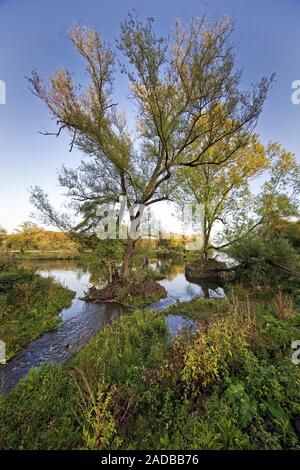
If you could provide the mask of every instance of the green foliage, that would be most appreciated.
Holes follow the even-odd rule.
[[[196,168],[182,170],[185,180],[183,184],[184,196],[189,195],[195,203],[201,204],[203,209],[203,252],[206,260],[208,257],[209,251],[214,245],[211,238],[212,231],[218,221],[222,223],[226,235],[234,230],[236,236],[238,231],[246,232],[253,225],[253,221],[249,221],[249,215],[247,211],[247,205],[254,202],[250,192],[249,185],[250,181],[264,172],[270,165],[266,150],[256,136],[249,136],[248,145],[244,148],[234,151],[235,145],[233,144],[234,159],[227,161],[226,156],[229,149],[226,149],[222,157],[223,143],[208,152],[207,163]],[[210,163],[219,159],[225,163],[214,166]]]
[[[85,448],[93,450],[95,449],[99,450],[107,448],[113,442],[114,436],[117,433],[116,424],[111,407],[113,394],[117,391],[113,385],[108,393],[105,384],[99,384],[96,394],[95,394],[94,390],[89,384],[87,380],[85,380],[85,387],[88,393],[88,397],[89,401],[83,407],[83,415],[84,423],[82,431],[82,437]],[[121,440],[117,438],[114,443],[115,446],[121,444]],[[79,388],[80,392],[83,391]]]
[[[101,275],[106,281],[110,282],[119,275],[118,266],[121,262],[124,251],[124,247],[119,240],[109,240],[111,239],[99,240],[95,235],[86,237],[82,236],[77,238],[80,245],[83,251],[80,256],[80,260],[85,267],[91,272],[93,273],[94,277]]]
[[[262,193],[258,196],[257,207],[258,212],[263,218],[263,224],[269,227],[273,227],[277,225],[278,221],[286,217],[298,215],[299,209],[300,183],[300,166],[297,161],[294,154],[285,151],[279,143],[270,143],[267,150],[270,159],[272,163],[270,170],[270,177],[264,184]]]
[[[31,372],[27,380],[22,380],[13,393],[0,403],[0,439],[2,448],[47,449],[142,449],[299,449],[299,440],[294,423],[300,412],[298,392],[300,384],[300,369],[291,362],[290,342],[299,336],[295,327],[300,323],[299,316],[295,315],[284,321],[279,319],[275,310],[266,312],[262,305],[255,308],[248,303],[232,300],[230,307],[215,313],[208,324],[193,334],[184,334],[171,343],[168,336],[163,312],[146,312],[127,315],[103,330],[74,358],[63,365],[42,367]],[[201,310],[202,304],[197,299],[192,302],[193,308]]]
[[[282,272],[274,267],[274,264],[282,265],[293,268],[297,254],[289,241],[282,237],[270,233],[263,236],[249,236],[241,239],[232,245],[227,251],[239,264],[235,270],[236,276],[240,281],[247,282],[255,286],[262,285],[271,285],[278,284],[288,277]]]
[[[229,304],[228,300],[224,299],[215,299],[195,298],[189,302],[178,302],[167,309],[163,312],[167,315],[177,315],[195,320],[211,320],[214,316],[223,314],[227,312],[229,308]]]
[[[103,448],[115,448],[120,446],[122,441],[127,438],[126,446],[128,446],[138,418],[142,412],[146,396],[149,400],[149,387],[153,375],[170,348],[165,322],[161,313],[147,312],[147,314],[137,313],[130,316],[123,316],[120,320],[107,327],[74,358],[64,365],[44,366],[31,372],[26,380],[22,380],[13,393],[0,403],[0,448],[34,449]]]
[[[170,233],[169,238],[164,238],[160,237],[157,243],[157,256],[160,258],[169,258],[167,259],[173,258],[178,259],[185,258],[192,255],[185,247],[186,244],[192,241],[191,237],[189,238],[185,236],[182,236],[171,234]]]
[[[187,393],[197,396],[211,389],[214,384],[227,379],[237,369],[242,366],[248,351],[248,344],[247,340],[251,338],[253,330],[253,319],[247,309],[238,309],[234,306],[232,306],[229,314],[212,322],[207,331],[199,329],[195,339],[191,344],[187,346],[185,354],[185,362],[181,374],[185,387]]]
[[[260,346],[261,350],[268,353],[270,357],[280,358],[282,355],[286,355],[290,348],[292,342],[297,338],[299,325],[300,325],[300,318],[299,314],[294,314],[292,318],[287,321],[280,321],[273,315],[267,312],[262,316],[258,316],[257,321],[258,326],[262,334],[261,337],[261,342]]]
[[[289,240],[293,247],[299,252],[300,250],[300,221],[295,222],[291,222],[283,221],[283,220],[279,222],[275,228],[276,232],[288,240]]]
[[[79,260],[79,256],[80,256],[78,251],[65,250],[49,251],[40,251],[38,250],[36,251],[25,252],[21,254],[15,253],[13,255],[15,259],[20,261],[27,260],[49,261],[54,260],[52,261],[67,260]]]
[[[92,287],[82,299],[89,302],[102,302],[111,301],[120,303],[123,306],[129,309],[143,308],[166,296],[166,291],[164,287],[155,280],[157,279],[161,279],[161,276],[153,271],[147,269],[140,271],[133,271],[129,277],[125,279],[118,277],[104,287],[99,289]]]
[[[150,270],[144,270],[140,272],[135,272],[127,279],[124,287],[118,290],[116,298],[121,303],[128,308],[133,309],[142,308],[152,304],[153,303],[166,296],[166,290],[156,281],[161,279],[161,275]]]
[[[55,449],[64,446],[69,448],[76,447],[78,441],[81,437],[81,432],[73,424],[76,411],[74,407],[74,387],[70,386],[70,376],[66,374],[63,366],[55,366],[45,365],[37,369],[32,370],[26,380],[22,380],[16,390],[4,401],[0,405],[0,442],[1,448],[16,449]]]

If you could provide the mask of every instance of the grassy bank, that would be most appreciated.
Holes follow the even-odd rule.
[[[74,293],[58,284],[50,278],[44,278],[35,272],[15,265],[2,265],[0,268],[0,337],[6,344],[7,360],[11,359],[20,349],[27,345],[30,341],[39,336],[44,332],[52,329],[58,326],[60,322],[58,315],[62,309],[67,308],[71,303]]]
[[[163,312],[138,312],[125,316],[103,330],[74,358],[62,365],[46,366],[32,371],[0,405],[0,448],[45,449],[209,449],[300,449],[298,429],[300,411],[299,391],[300,383],[300,368],[291,362],[291,343],[299,338],[300,315],[289,311],[283,321],[276,309],[269,309],[233,299],[228,303],[196,300],[173,307],[177,312],[200,320],[200,327],[195,334],[185,333],[171,343],[167,330]],[[204,310],[206,314],[204,323],[202,317]]]
[[[188,319],[191,319],[196,321],[211,320],[221,314],[224,314],[228,312],[230,305],[229,301],[226,299],[213,299],[195,298],[189,302],[177,302],[176,304],[172,305],[166,310],[164,311],[166,315],[178,315]]]
[[[13,257],[17,260],[72,260],[79,259],[79,252],[75,250],[71,251],[66,250],[52,251],[42,251],[36,250],[34,251],[29,251],[23,252],[17,251],[3,252],[3,256],[8,256]],[[1,257],[1,251],[0,254]]]

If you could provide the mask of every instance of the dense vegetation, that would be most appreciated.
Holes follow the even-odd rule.
[[[43,333],[56,327],[60,324],[59,314],[63,308],[68,308],[74,295],[71,291],[55,282],[50,278],[45,278],[30,269],[26,269],[13,263],[7,263],[2,261],[0,264],[0,337],[6,344],[7,359],[10,359],[18,350],[27,345],[30,341]]]
[[[31,371],[28,377],[20,382],[14,391],[0,401],[0,448],[27,449],[295,449],[300,449],[299,436],[300,408],[298,394],[300,383],[300,368],[292,362],[292,343],[298,340],[300,323],[299,282],[288,270],[299,268],[299,223],[278,222],[274,225],[259,228],[266,231],[264,238],[257,232],[234,243],[229,251],[240,264],[235,267],[226,283],[227,300],[196,298],[186,303],[176,303],[164,312],[149,311],[128,313],[111,325],[106,327],[75,356],[62,365],[46,365]],[[57,312],[71,295],[51,281],[14,265],[2,267],[0,300],[12,305],[6,314],[15,315],[13,321],[3,322],[12,352],[31,338],[57,323]],[[198,326],[195,331],[186,331],[172,340],[169,335],[165,320],[167,314],[177,315],[194,320]],[[132,295],[132,307],[139,304],[139,296]],[[281,266],[283,257],[286,269],[275,270],[275,266]],[[119,288],[116,295],[121,296],[126,292]],[[135,275],[141,277],[143,272],[140,267]]]
[[[295,305],[300,306],[300,252],[299,248],[300,232],[300,222],[289,222],[283,220],[268,228],[263,226],[255,233],[241,239],[235,243],[228,249],[228,253],[236,260],[238,264],[234,269],[233,280],[242,282],[250,287],[255,288],[267,289],[271,286],[274,288],[281,289],[292,296]]]
[[[172,342],[168,335],[163,313],[150,311],[123,316],[120,320],[107,327],[74,358],[63,365],[45,366],[31,372],[0,405],[0,439],[2,448],[35,449],[83,448],[94,449],[299,449],[299,404],[300,368],[291,362],[291,342],[298,338],[299,314],[286,309],[284,318],[276,307],[253,304],[232,299],[220,308],[209,300],[194,301],[190,304],[179,304],[175,309],[185,316],[190,309],[192,317],[201,319],[196,333],[185,333]],[[212,313],[203,322],[201,318],[203,309]]]

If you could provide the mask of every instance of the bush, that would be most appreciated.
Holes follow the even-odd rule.
[[[236,279],[240,281],[246,282],[254,286],[261,285],[273,285],[279,284],[289,276],[280,271],[275,269],[273,264],[279,264],[288,267],[294,267],[294,262],[298,255],[288,240],[279,236],[270,234],[263,237],[255,236],[251,236],[240,240],[231,246],[227,253],[239,263],[235,270]]]

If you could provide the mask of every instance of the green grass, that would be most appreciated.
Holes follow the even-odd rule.
[[[188,302],[178,302],[167,309],[163,311],[167,315],[177,315],[194,320],[210,320],[214,317],[218,315],[226,313],[229,309],[229,304],[228,300],[224,299],[213,299],[195,298]]]
[[[0,402],[0,447],[4,449],[187,449],[300,449],[300,441],[294,425],[300,413],[299,389],[300,385],[300,367],[291,363],[291,342],[299,338],[300,315],[291,315],[285,320],[279,320],[276,311],[266,311],[262,305],[256,306],[235,300],[229,305],[222,301],[212,302],[196,299],[190,303],[173,306],[189,312],[192,306],[193,317],[201,318],[204,309],[212,314],[208,323],[192,335],[184,334],[171,343],[167,330],[163,312],[135,312],[106,327],[74,358],[62,365],[44,366],[31,372],[28,378],[22,381],[11,394]]]
[[[14,266],[0,268],[0,337],[6,344],[7,360],[11,359],[18,351],[44,332],[56,328],[60,323],[59,314],[61,310],[70,306],[74,293],[58,284],[51,278],[44,278],[32,270]]]
[[[156,370],[170,347],[166,326],[162,314],[148,312],[147,317],[140,313],[121,317],[120,321],[108,326],[79,353],[76,358],[63,365],[45,366],[32,371],[27,380],[22,380],[14,392],[0,403],[0,447],[14,449],[60,449],[121,447],[124,438],[116,427],[121,421],[126,429],[135,426],[133,421],[140,411],[139,407],[142,399],[148,394],[151,371]]]
[[[40,251],[36,250],[38,251],[32,251],[23,253],[19,252],[15,252],[14,255],[18,260],[71,260],[78,259],[79,255],[78,251],[69,251],[65,250],[55,251]]]

